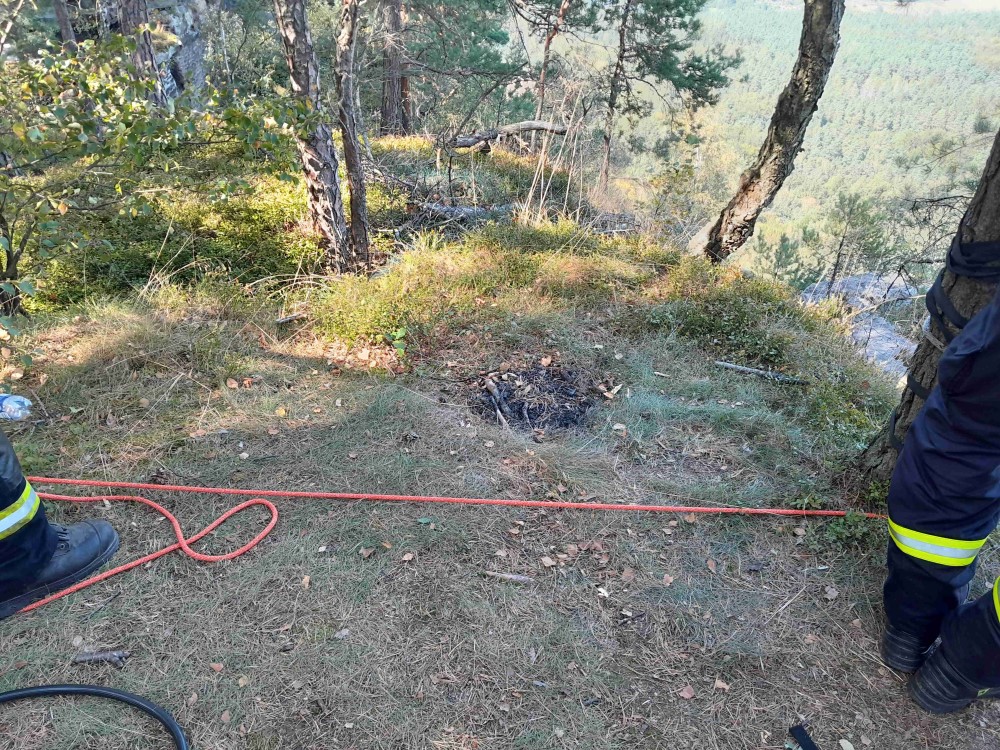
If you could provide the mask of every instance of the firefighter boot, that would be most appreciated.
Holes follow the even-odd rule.
[[[0,602],[0,619],[13,615],[30,604],[86,578],[110,560],[118,550],[120,543],[119,537],[110,524],[102,520],[80,522],[68,527],[50,524],[58,539],[55,552],[47,564],[14,596]]]
[[[920,640],[917,636],[906,633],[887,625],[880,644],[880,653],[885,664],[898,671],[906,673],[913,673],[920,669],[930,651],[931,645]]]
[[[908,686],[909,695],[919,706],[930,713],[941,714],[950,713],[961,710],[977,699],[993,699],[1000,698],[1000,687],[985,687],[974,684],[962,676],[949,661],[943,649],[939,648],[933,651],[911,680]]]

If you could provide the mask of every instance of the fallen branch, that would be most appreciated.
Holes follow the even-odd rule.
[[[492,215],[512,213],[513,207],[509,205],[487,208],[475,206],[450,206],[438,203],[424,203],[419,205],[422,213],[441,219],[451,221],[468,222],[485,220]]]
[[[768,370],[753,368],[722,361],[715,361],[714,364],[722,368],[731,370],[745,374],[751,374],[785,384],[806,385],[809,381]]]
[[[73,657],[72,663],[76,664],[91,663],[108,663],[120,669],[124,668],[125,662],[131,655],[129,651],[121,650],[115,651],[89,652],[82,652]]]
[[[484,382],[484,387],[489,393],[497,409],[501,416],[511,420],[515,418],[509,406],[504,398],[495,382],[490,378],[486,378]]]
[[[481,571],[482,575],[513,583],[528,584],[534,584],[536,579],[527,576],[516,574],[487,571]]]
[[[485,142],[494,141],[502,137],[512,136],[520,133],[541,131],[563,136],[569,131],[566,126],[544,121],[528,120],[499,127],[464,136],[456,136],[452,142],[453,146],[457,148],[471,148]]]

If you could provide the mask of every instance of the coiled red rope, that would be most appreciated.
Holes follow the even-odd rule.
[[[170,521],[177,541],[157,551],[99,574],[29,605],[21,612],[29,612],[71,594],[179,550],[196,561],[210,563],[236,559],[256,547],[273,529],[278,522],[279,514],[276,505],[266,498],[293,498],[315,500],[427,503],[600,511],[627,511],[659,513],[689,513],[731,515],[763,515],[805,517],[845,517],[849,512],[836,510],[815,510],[628,504],[460,497],[295,491],[258,490],[40,477],[33,476],[28,478],[32,485],[59,485],[238,496],[251,498],[229,509],[202,530],[190,537],[186,537],[180,524],[174,515],[160,504],[139,495],[72,496],[38,492],[41,499],[78,503],[105,502],[138,502],[151,508]],[[194,550],[191,546],[212,532],[235,515],[253,506],[262,506],[270,512],[270,518],[265,527],[253,539],[234,551],[219,555],[208,555]],[[885,517],[875,513],[862,513],[866,518],[881,519]]]

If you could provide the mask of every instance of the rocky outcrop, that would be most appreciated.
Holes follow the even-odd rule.
[[[185,93],[198,97],[206,81],[205,58],[207,44],[203,35],[204,25],[208,18],[208,0],[149,0],[148,5],[155,55],[164,91],[168,98],[174,99]],[[116,3],[108,3],[102,6],[102,28],[111,33],[119,32],[120,25]]]
[[[901,380],[907,374],[907,364],[916,347],[915,342],[901,335],[890,321],[878,314],[888,306],[903,304],[917,295],[917,290],[897,277],[880,277],[872,273],[842,278],[832,284],[825,280],[808,286],[801,295],[805,304],[816,304],[830,298],[839,298],[852,313],[850,321],[850,336],[866,358],[887,373]]]

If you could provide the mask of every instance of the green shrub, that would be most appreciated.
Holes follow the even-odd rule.
[[[732,269],[718,269],[702,261],[686,259],[671,270],[656,290],[657,295],[667,300],[665,304],[656,305],[648,312],[647,323],[656,329],[667,327],[692,340],[708,351],[734,360],[739,363],[784,368],[792,363],[793,335],[780,329],[782,323],[802,326],[808,315],[796,302],[790,289],[781,285],[760,279],[744,277]]]

